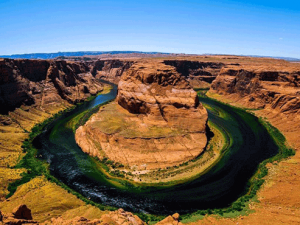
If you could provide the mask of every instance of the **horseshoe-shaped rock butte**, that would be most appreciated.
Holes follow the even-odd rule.
[[[161,61],[155,60],[151,61],[139,61],[134,63],[122,76],[118,86],[118,94],[116,100],[100,108],[98,112],[91,117],[85,125],[78,128],[75,135],[76,141],[83,151],[101,160],[105,158],[129,168],[137,170],[144,170],[164,168],[172,166],[176,166],[193,159],[203,152],[207,142],[206,129],[208,116],[206,110],[199,101],[197,94],[183,76],[176,71],[175,67],[166,64]]]

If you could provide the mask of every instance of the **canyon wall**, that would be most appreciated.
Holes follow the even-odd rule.
[[[245,224],[249,224],[264,223],[261,218],[266,218],[265,224],[278,224],[281,222],[287,224],[296,224],[300,222],[299,217],[294,215],[300,215],[299,200],[299,195],[300,181],[299,177],[300,165],[300,144],[299,140],[300,128],[300,87],[299,83],[300,77],[300,63],[291,63],[283,60],[279,60],[264,58],[254,58],[246,57],[244,58],[236,58],[232,60],[240,64],[236,66],[228,65],[222,69],[219,75],[212,84],[210,90],[207,95],[218,100],[232,105],[257,110],[250,110],[253,114],[269,122],[278,129],[286,137],[286,145],[294,149],[296,154],[295,155],[279,162],[278,161],[273,164],[267,164],[268,170],[268,174],[265,178],[265,183],[257,195],[257,199],[261,202],[251,206],[256,212],[245,217],[241,217],[234,220],[234,223]],[[207,217],[202,223],[206,223],[223,224],[227,222],[225,219],[219,220],[213,220],[213,217]],[[278,137],[281,142],[285,140]],[[229,57],[225,57],[227,62]]]
[[[116,59],[114,60],[98,60],[90,63],[91,72],[97,79],[101,79],[117,84],[120,80],[120,78],[126,70],[128,70],[133,63],[133,61],[129,60],[122,60]]]
[[[25,154],[22,147],[24,141],[28,136],[31,129],[37,124],[42,122],[60,111],[71,107],[76,103],[84,100],[92,95],[96,95],[99,91],[103,90],[103,86],[89,71],[89,67],[82,63],[62,61],[60,60],[22,60],[0,59],[0,185],[0,201],[4,199],[9,192],[7,188],[9,184],[21,178],[21,174],[27,171],[23,168],[15,169],[15,165],[20,161]]]
[[[0,59],[0,105],[1,103],[0,113],[5,114],[23,105],[28,106],[33,105],[41,107],[45,105],[59,103],[63,101],[66,101],[72,104],[82,101],[91,95],[94,95],[103,89],[102,84],[96,79],[92,75],[89,71],[88,66],[83,63],[78,63],[62,61],[30,60],[20,60]]]
[[[215,91],[220,94],[227,95],[236,95],[236,97],[240,103],[249,108],[268,108],[283,113],[300,113],[300,70],[292,70],[294,69],[287,70],[283,68],[279,70],[267,68],[254,69],[248,68],[233,68],[224,68],[220,71],[220,75],[214,80],[211,86],[211,92]]]
[[[166,60],[163,62],[167,65],[173,66],[176,68],[177,72],[184,76],[194,88],[203,87],[203,83],[212,83],[212,81],[216,78],[219,73],[221,69],[221,68],[225,66],[223,63],[219,62],[205,62],[189,60]]]
[[[219,73],[221,69],[226,64],[219,62],[204,62],[200,60],[194,59],[175,59],[170,58],[162,61],[164,64],[172,66],[176,68],[177,72],[186,77],[189,82],[194,88],[201,87],[205,86],[206,87],[214,80]],[[121,76],[135,63],[143,60],[139,58],[131,59],[122,58],[120,59],[104,59],[96,60],[85,62],[81,60],[82,63],[86,63],[89,67],[91,72],[96,78],[106,80],[116,84],[120,81]],[[148,61],[154,61],[157,59],[148,59]]]
[[[87,62],[76,62],[60,60],[24,60],[0,59],[0,102],[3,106],[0,110],[0,114],[5,114],[23,105],[37,105],[42,106],[48,104],[56,103],[65,100],[72,104],[81,101],[91,94],[94,94],[101,90],[101,84],[96,80],[101,79],[106,80],[116,84],[120,81],[120,77],[130,68],[132,64],[139,60],[119,59],[98,60]],[[202,62],[185,60],[165,60],[164,63],[175,67],[177,72],[185,76],[193,87],[201,86],[201,82],[210,83],[215,79],[223,64],[221,63]]]

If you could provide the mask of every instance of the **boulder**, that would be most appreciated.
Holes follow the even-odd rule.
[[[156,224],[157,225],[182,225],[181,221],[180,223],[179,220],[179,215],[180,214],[176,213],[171,216],[169,216],[164,219]]]
[[[180,216],[178,213],[176,213],[172,215],[173,218],[178,221]]]
[[[13,210],[13,212],[12,212],[15,218],[18,219],[32,220],[31,210],[25,205],[23,204],[24,205],[20,205]]]
[[[14,209],[12,213],[4,213],[2,214],[0,210],[0,224],[18,225],[27,224],[37,224],[37,221],[33,221],[32,219],[31,210],[25,205],[20,205]]]

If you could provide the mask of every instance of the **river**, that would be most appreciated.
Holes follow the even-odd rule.
[[[85,103],[46,126],[45,131],[34,140],[34,145],[39,151],[39,158],[48,162],[51,174],[70,187],[95,202],[117,207],[136,212],[144,212],[156,214],[169,214],[173,212],[186,213],[201,209],[226,207],[246,192],[249,179],[253,176],[259,164],[264,160],[278,154],[278,148],[263,125],[262,126],[256,117],[242,110],[231,107],[208,98],[200,97],[200,101],[207,107],[209,120],[218,126],[228,139],[228,146],[224,151],[221,159],[208,171],[203,175],[186,183],[169,187],[159,187],[131,186],[123,182],[120,189],[117,182],[109,182],[105,176],[100,172],[97,161],[81,151],[75,141],[75,135],[69,125],[76,116],[95,107],[100,104],[115,98],[117,93],[117,87],[115,86],[109,93],[97,96],[94,100]]]

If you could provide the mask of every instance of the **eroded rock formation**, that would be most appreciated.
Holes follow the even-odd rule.
[[[0,105],[1,103],[0,113],[5,115],[8,111],[12,111],[22,105],[34,105],[43,107],[43,105],[59,103],[65,101],[72,103],[80,102],[92,94],[92,96],[103,89],[103,85],[92,76],[87,65],[80,63],[61,61],[31,60],[20,60],[0,59]]]
[[[0,224],[15,225],[29,224],[54,225],[74,225],[72,224],[81,225],[105,225],[109,224],[114,225],[146,225],[146,223],[144,222],[137,216],[120,208],[120,209],[106,213],[97,219],[90,220],[84,217],[76,217],[72,219],[65,219],[61,217],[56,218],[52,218],[51,220],[41,223],[36,222],[32,219],[31,210],[25,205],[20,205],[14,209],[12,213],[2,213],[0,210]],[[175,218],[172,220],[177,221],[179,220]],[[178,215],[177,213],[173,215]],[[165,224],[167,223],[162,223]]]
[[[83,151],[99,158],[107,157],[114,161],[133,168],[144,169],[163,168],[180,164],[194,158],[200,154],[206,145],[207,140],[205,132],[207,119],[207,112],[199,102],[197,94],[191,87],[184,77],[177,72],[174,67],[166,65],[158,61],[147,61],[136,63],[123,75],[118,87],[118,95],[115,103],[110,104],[104,107],[83,126],[78,129],[76,133],[76,140]]]
[[[203,58],[200,59],[191,57],[187,58],[174,57],[167,57],[170,59],[162,60],[164,64],[172,66],[176,68],[177,72],[186,77],[192,87],[196,88],[209,87],[209,84],[216,78],[220,71],[226,64],[221,62],[203,61]],[[74,57],[65,57],[65,59],[78,61],[85,64],[89,66],[91,72],[96,78],[106,80],[116,84],[120,81],[121,76],[135,63],[145,59],[138,57],[127,57],[130,55],[119,55],[120,58],[111,58],[107,55],[106,57],[98,59],[94,58],[89,58],[89,61],[85,61],[83,56],[78,58],[79,59],[74,59]]]
[[[111,225],[146,225],[146,223],[141,220],[138,216],[132,214],[132,213],[124,211],[123,209],[118,209],[118,210],[102,215],[101,218],[92,220],[82,217],[75,217],[74,219],[66,220],[60,217],[51,219],[51,221],[43,223],[43,225],[49,225],[47,224],[58,225],[74,225],[72,224],[80,225]]]
[[[76,103],[84,100],[91,96],[96,94],[103,89],[103,85],[89,72],[89,67],[82,63],[70,62],[59,60],[22,60],[0,59],[0,185],[0,202],[9,192],[6,187],[12,182],[22,177],[20,175],[23,170],[13,169],[25,154],[22,148],[22,144],[28,136],[31,129],[36,125],[51,117],[55,114],[72,106]]]
[[[266,107],[282,113],[300,113],[300,72],[292,68],[288,71],[262,68],[257,69],[247,68],[225,68],[221,70],[220,74],[212,84],[212,90],[225,95],[236,95],[236,97],[244,106],[252,108],[264,108]]]
[[[127,72],[119,83],[117,101],[119,105],[126,109],[131,113],[138,114],[144,114],[156,121],[166,121],[170,126],[191,131],[203,131],[205,128],[205,122],[207,118],[205,109],[200,105],[198,97],[196,93],[185,79],[185,78],[176,72],[173,67],[164,65],[161,63],[138,63],[134,65],[132,69]]]
[[[122,76],[124,72],[128,70],[133,63],[133,61],[129,60],[121,60],[115,59],[117,60],[98,60],[92,63],[91,68],[91,72],[96,78],[106,80],[113,83],[117,83],[120,81],[120,77]]]
[[[221,68],[225,66],[225,64],[218,62],[203,62],[199,61],[183,60],[166,60],[163,62],[167,65],[169,65],[174,66],[179,73],[186,77],[190,84],[195,88],[199,87],[203,87],[203,83],[212,83],[212,81],[216,78],[219,73],[221,69]]]

